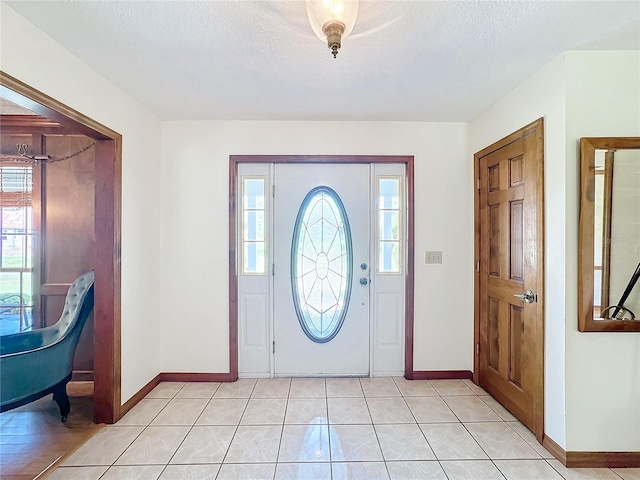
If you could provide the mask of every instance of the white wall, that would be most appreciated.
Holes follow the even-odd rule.
[[[640,333],[578,333],[577,328],[577,251],[579,138],[586,136],[640,136],[640,57],[637,51],[625,52],[568,52],[555,59],[471,122],[469,129],[470,155],[539,117],[544,117],[545,125],[545,408],[545,433],[567,451],[640,451]]]
[[[159,294],[160,251],[158,242],[160,218],[158,207],[160,179],[159,163],[161,122],[137,103],[3,3],[1,7],[0,67],[3,71],[86,115],[123,135],[122,158],[122,397],[123,403],[159,373],[159,335],[156,322],[160,316],[158,300]]]
[[[228,372],[228,174],[229,154],[398,154],[415,156],[416,267],[415,272],[415,332],[414,369],[419,370],[473,370],[473,297],[459,292],[473,292],[473,197],[471,165],[467,157],[466,124],[451,123],[335,122],[164,122],[162,137],[162,213],[163,217],[162,268],[162,371]],[[443,265],[424,265],[425,250],[443,250]]]
[[[576,247],[566,245],[565,224],[566,219],[565,206],[566,185],[565,162],[565,88],[564,81],[565,61],[564,56],[560,56],[539,71],[471,122],[469,129],[469,162],[472,163],[473,154],[478,151],[539,118],[544,116],[545,198],[545,308],[545,433],[561,446],[566,446],[565,429],[565,302],[567,278],[565,263],[565,250]]]
[[[640,451],[640,333],[578,333],[577,325],[577,249],[567,249],[567,311],[566,338],[567,372],[566,398],[567,406],[567,451]],[[566,156],[567,188],[566,208],[567,212],[567,241],[577,246],[579,157],[578,138],[593,136],[640,136],[640,51],[622,52],[570,52],[566,54],[567,91]]]

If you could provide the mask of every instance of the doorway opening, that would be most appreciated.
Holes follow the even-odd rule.
[[[121,417],[121,397],[120,393],[121,377],[120,352],[120,262],[121,240],[120,234],[121,216],[121,135],[116,132],[9,75],[0,71],[0,96],[21,107],[63,126],[76,133],[90,138],[95,144],[95,170],[93,222],[95,234],[93,264],[95,274],[94,339],[94,422],[99,423],[115,423]]]

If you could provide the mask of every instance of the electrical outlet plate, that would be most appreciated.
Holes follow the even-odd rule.
[[[426,251],[425,254],[425,263],[428,264],[442,264],[442,251]]]

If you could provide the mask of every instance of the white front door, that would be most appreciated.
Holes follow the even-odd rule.
[[[369,317],[370,247],[369,205],[370,201],[370,166],[366,164],[277,164],[275,168],[274,229],[274,327],[275,375],[370,375],[370,321]]]

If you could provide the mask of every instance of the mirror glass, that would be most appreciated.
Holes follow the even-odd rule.
[[[634,319],[640,317],[640,235],[640,150],[610,150],[595,150],[594,233],[594,318],[605,318]]]
[[[580,308],[580,331],[640,331],[640,138],[595,138],[581,140],[580,260],[579,269]]]

